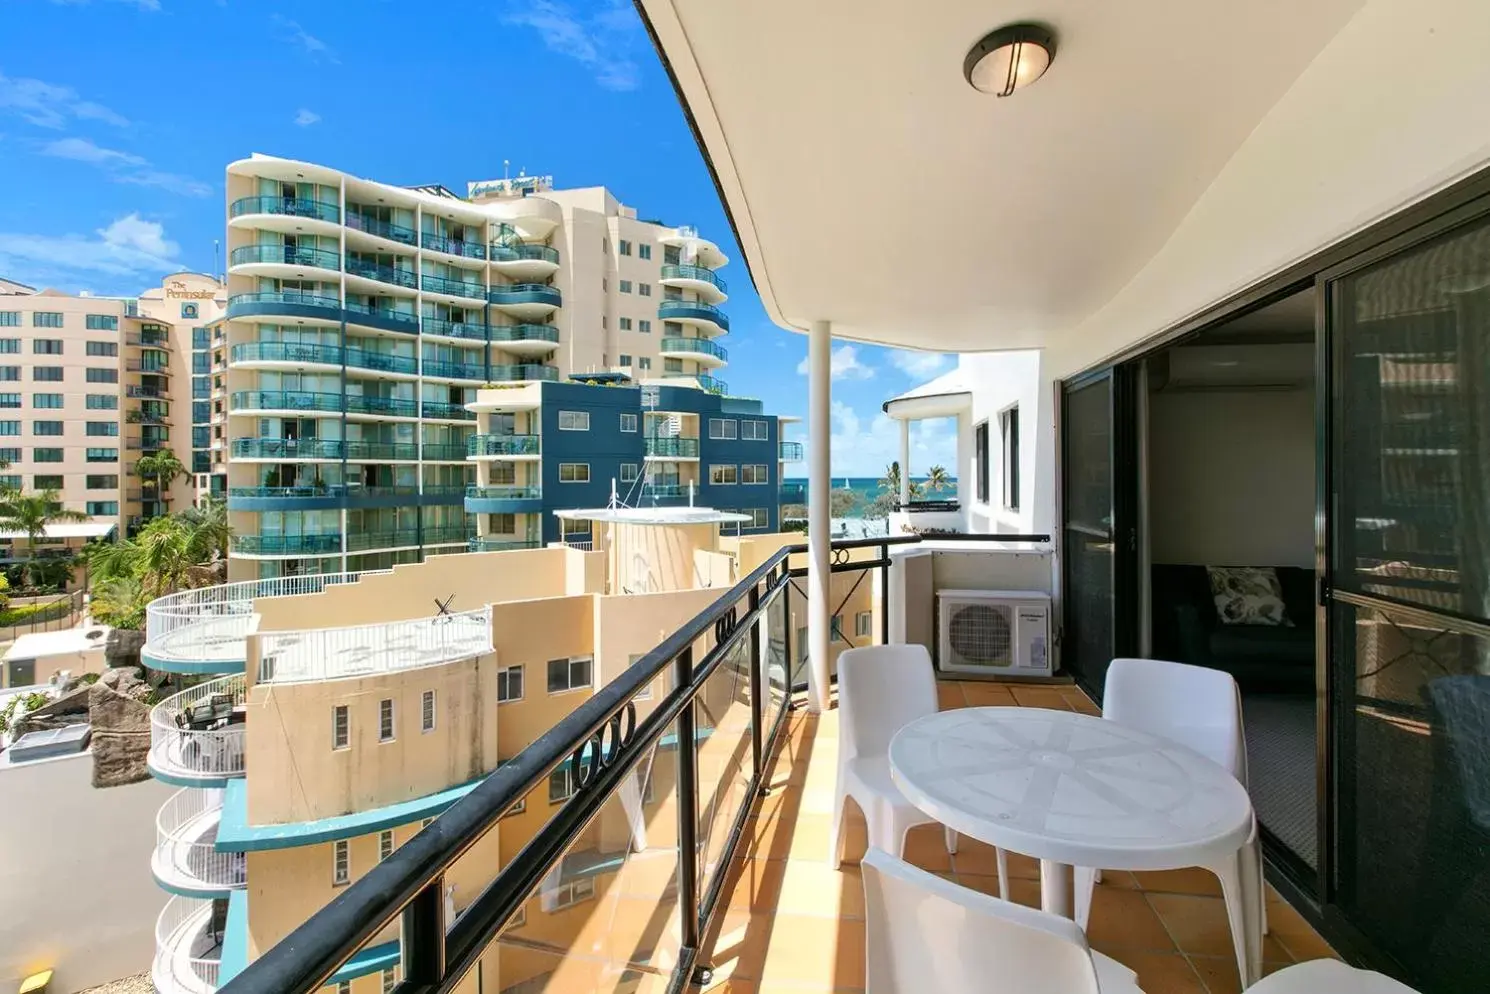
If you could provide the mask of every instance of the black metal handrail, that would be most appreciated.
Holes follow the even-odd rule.
[[[894,510],[912,513],[923,512],[957,512],[960,508],[960,503],[954,499],[913,499],[903,502],[897,499],[893,503]]]

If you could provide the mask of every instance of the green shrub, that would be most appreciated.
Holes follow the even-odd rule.
[[[61,598],[60,599],[36,604],[21,605],[0,610],[0,628],[48,621],[67,616],[71,610],[71,598]]]

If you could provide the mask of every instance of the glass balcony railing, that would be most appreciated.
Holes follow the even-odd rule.
[[[486,324],[458,322],[426,316],[422,320],[422,329],[425,334],[446,336],[476,341],[487,341]]]
[[[346,272],[351,275],[374,280],[408,289],[417,289],[418,278],[415,272],[411,269],[385,264],[371,262],[349,257],[346,262]]]
[[[235,534],[232,538],[232,551],[248,555],[323,555],[340,553],[342,546],[342,535],[335,533],[324,534],[268,535]]]
[[[319,249],[287,246],[276,244],[258,244],[235,248],[230,254],[230,265],[234,266],[250,264],[276,264],[298,267],[309,267],[337,271],[341,270],[341,259],[337,252]]]
[[[234,458],[281,459],[292,461],[303,459],[318,459],[333,460],[343,458],[346,452],[342,440],[309,438],[303,439],[292,439],[272,437],[258,438],[234,438],[231,443],[231,453]]]
[[[699,454],[699,440],[695,438],[655,436],[649,436],[644,440],[647,456],[682,458],[697,458]]]
[[[367,462],[392,461],[412,461],[418,458],[418,446],[414,443],[361,440],[350,440],[345,442],[346,458],[352,461]]]
[[[166,392],[159,388],[151,386],[145,386],[127,385],[125,389],[126,396],[133,398],[168,399]]]
[[[424,248],[466,258],[487,259],[487,249],[482,243],[458,240],[425,231],[422,236],[421,244]]]
[[[349,211],[345,223],[347,227],[411,246],[417,245],[417,233],[414,229]]]
[[[424,375],[430,376],[472,380],[485,383],[486,377],[486,365],[480,362],[444,360],[425,358],[422,367]]]
[[[490,367],[489,382],[557,381],[559,377],[557,367],[540,364],[517,364],[515,365],[494,365]]]
[[[542,548],[542,543],[535,539],[517,539],[509,537],[490,536],[472,539],[468,541],[468,549],[472,552],[490,552],[509,551]]]
[[[266,314],[276,313],[275,307],[287,308],[286,313],[304,313],[333,320],[339,318],[342,310],[342,302],[334,296],[297,291],[261,291],[233,295],[228,300],[228,317],[234,317],[241,313]]]
[[[418,333],[418,316],[412,312],[395,310],[390,307],[349,300],[345,306],[348,322],[367,324],[376,327],[385,327],[413,334]],[[366,321],[357,320],[366,317]]]
[[[227,494],[231,498],[289,499],[339,497],[347,494],[347,489],[344,485],[309,484],[292,486],[260,486],[230,487]]]
[[[660,349],[661,353],[692,353],[712,356],[723,362],[728,362],[728,355],[727,350],[711,341],[703,338],[669,337],[661,338]]]
[[[545,245],[504,245],[495,243],[490,246],[490,257],[493,261],[502,262],[529,260],[539,260],[559,264],[559,254],[557,250]]]
[[[418,417],[418,403],[412,399],[365,395],[350,395],[345,396],[345,409],[347,413],[404,417]]]
[[[424,442],[422,449],[422,458],[427,461],[464,461],[468,453],[468,447],[466,442]]]
[[[308,198],[265,196],[254,196],[237,199],[230,207],[230,217],[236,218],[247,215],[262,214],[284,215],[340,223],[340,208],[335,204],[329,204]]]
[[[465,490],[466,498],[476,500],[525,500],[540,499],[542,495],[542,486],[504,485],[491,485],[489,486],[468,486]]]
[[[253,342],[234,345],[230,351],[230,362],[235,363],[258,362],[276,362],[341,366],[344,358],[344,350],[338,347],[284,342]]]
[[[779,502],[783,504],[806,504],[806,488],[804,484],[798,483],[787,483],[781,485],[779,489]]]
[[[130,372],[139,372],[162,376],[171,376],[171,370],[163,357],[156,353],[152,352],[141,358],[126,358],[125,369]]]
[[[715,377],[701,374],[696,377],[701,389],[716,395],[727,395],[729,388],[726,382]]]
[[[463,404],[429,400],[421,400],[421,411],[424,418],[450,419],[476,421],[476,414],[465,409]]]
[[[722,292],[727,292],[727,283],[712,270],[705,267],[694,265],[678,265],[668,264],[661,267],[661,280],[678,279],[685,279],[706,282],[716,287]]]
[[[472,530],[463,524],[429,526],[423,529],[422,537],[424,544],[468,542],[472,537]]]
[[[557,288],[544,284],[510,284],[501,286],[493,286],[488,293],[488,300],[494,305],[513,305],[532,304],[543,305],[558,308],[562,303],[561,293]]]
[[[347,551],[353,552],[404,547],[415,547],[420,545],[420,535],[417,529],[407,529],[372,531],[357,531],[349,532],[347,542]]]
[[[396,355],[383,352],[376,352],[358,348],[347,348],[345,352],[347,366],[361,369],[408,374],[412,375],[418,372],[417,359],[411,355]]]
[[[698,301],[666,300],[659,305],[658,314],[661,319],[666,320],[701,322],[711,323],[727,333],[729,329],[729,321],[726,315],[715,306]]]
[[[518,435],[476,434],[467,439],[467,454],[473,456],[526,455],[538,455],[540,451],[540,435]]]
[[[425,291],[445,294],[479,300],[485,300],[487,291],[485,284],[426,274],[421,276],[421,288]]]
[[[780,441],[779,446],[779,461],[803,461],[804,455],[803,443],[795,441]]]
[[[142,333],[127,333],[125,337],[126,344],[132,346],[162,349],[170,349],[170,343],[167,335],[159,332],[146,332]]]
[[[317,412],[340,413],[343,409],[343,399],[341,394],[307,391],[239,391],[231,394],[231,406],[237,411],[258,410],[313,411]]]
[[[514,342],[540,342],[557,343],[559,339],[558,329],[549,325],[531,324],[510,325],[512,326],[496,325],[492,326],[490,339],[493,343]]]

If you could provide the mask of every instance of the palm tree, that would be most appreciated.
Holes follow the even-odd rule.
[[[186,473],[186,468],[172,449],[162,449],[156,453],[142,457],[136,465],[137,472],[147,482],[151,482],[156,488],[157,500],[163,499],[163,494],[173,481]]]
[[[944,467],[940,465],[933,465],[928,471],[928,477],[925,482],[926,490],[934,494],[952,488],[952,482],[949,475]]]
[[[898,460],[888,464],[884,475],[880,481],[880,488],[893,496],[897,496],[900,490],[901,474],[901,468]]]
[[[147,605],[152,598],[138,577],[132,576],[123,576],[110,579],[96,585],[92,591],[89,607],[90,615],[97,621],[117,628],[139,630],[144,626]]]
[[[21,532],[27,536],[29,557],[24,570],[27,586],[31,585],[32,564],[36,556],[36,548],[51,524],[88,521],[90,516],[78,511],[62,508],[57,491],[53,489],[26,495],[18,491],[0,492],[0,526],[10,531]]]
[[[227,559],[229,544],[233,529],[230,524],[225,500],[207,494],[198,505],[184,510],[177,516],[189,529],[188,550],[194,564],[210,565]]]

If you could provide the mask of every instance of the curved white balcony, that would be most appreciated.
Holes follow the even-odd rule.
[[[160,886],[173,893],[207,898],[227,896],[228,891],[244,887],[246,882],[246,858],[243,852],[221,852],[214,848],[222,813],[223,791],[216,789],[183,788],[168,799],[157,814],[157,843],[151,862],[153,875]]]
[[[701,237],[694,226],[680,226],[672,232],[663,235],[658,239],[663,245],[680,247],[682,254],[682,262],[702,265],[710,269],[718,269],[728,264],[728,258],[713,241]]]
[[[158,994],[212,994],[217,990],[222,949],[222,923],[214,921],[212,900],[172,896],[159,916],[156,925],[156,949],[150,977]]]
[[[538,196],[530,196],[504,203],[502,208],[512,227],[526,240],[543,242],[563,220],[562,208],[556,203]]]
[[[257,598],[317,593],[332,585],[355,582],[362,576],[388,572],[387,570],[302,575],[241,582],[187,590],[157,598],[148,605],[146,615],[146,643],[141,652],[147,666],[173,672],[198,673],[226,673],[241,670],[246,654],[244,641],[252,626],[253,601]]]
[[[228,779],[240,777],[244,774],[245,732],[242,707],[246,699],[245,676],[240,673],[207,681],[165,699],[151,710],[151,744],[146,762],[153,776],[163,781],[189,787],[223,786]]]
[[[493,653],[490,606],[473,610],[417,619],[342,628],[266,633],[261,636],[261,659],[258,684],[310,682],[377,675],[450,663]]]
[[[723,279],[706,267],[696,265],[674,264],[665,264],[662,268],[659,281],[661,285],[694,292],[702,300],[711,304],[719,304],[727,300],[727,285]]]

